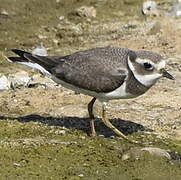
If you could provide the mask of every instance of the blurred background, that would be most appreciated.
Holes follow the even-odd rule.
[[[2,54],[12,48],[31,49],[43,43],[44,46],[49,54],[67,54],[79,50],[94,47],[110,45],[122,47],[127,47],[135,49],[140,49],[145,48],[160,51],[166,54],[169,49],[169,53],[175,51],[172,47],[180,49],[177,33],[180,20],[173,21],[173,18],[178,18],[180,15],[180,6],[179,2],[171,0],[166,0],[146,1],[146,3],[142,0],[66,0],[46,0],[0,0],[0,50]],[[6,62],[3,62],[3,66],[5,66]],[[0,61],[4,61],[2,57]],[[159,47],[163,45],[161,49]]]

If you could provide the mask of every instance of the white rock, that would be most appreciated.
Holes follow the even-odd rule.
[[[47,56],[48,55],[47,52],[46,48],[42,45],[44,44],[42,42],[39,47],[38,45],[35,49],[32,50],[32,54],[38,55],[41,56]]]
[[[6,90],[10,89],[11,84],[7,77],[3,75],[3,76],[0,77],[0,90]]]
[[[8,16],[10,14],[4,9],[2,9],[0,13],[2,15]]]
[[[76,9],[75,11],[77,15],[81,17],[94,18],[96,17],[96,9],[94,7],[90,6],[81,6],[81,7]]]
[[[58,19],[61,21],[65,19],[65,17],[64,16],[60,16]]]
[[[144,15],[149,16],[158,16],[159,14],[157,7],[157,5],[155,1],[147,1],[143,3],[142,7],[142,11]]]
[[[37,35],[39,39],[47,39],[47,36],[40,34],[38,35]]]
[[[168,159],[171,159],[171,157],[169,153],[165,150],[160,148],[148,147],[141,148],[137,147],[133,148],[130,149],[130,150],[123,154],[122,159],[123,160],[127,160],[131,158],[134,159],[138,160],[139,159],[143,157],[141,156],[145,156],[144,155],[145,150],[147,152],[151,155],[158,157],[164,157]]]
[[[84,177],[84,175],[82,174],[77,175],[80,177]]]
[[[31,77],[29,77],[28,73],[24,71],[19,71],[21,72],[18,72],[14,74],[10,74],[8,78],[11,83],[11,87],[13,88],[17,88],[29,86],[28,85],[31,79]]]
[[[49,78],[45,76],[45,77],[39,74],[36,74],[32,76],[31,80],[28,84],[28,86],[43,85],[41,86],[49,87],[53,87],[58,86],[54,81]]]
[[[146,147],[141,149],[142,151],[146,151],[150,153],[151,155],[155,155],[159,157],[166,157],[167,159],[171,159],[171,157],[169,153],[165,150],[160,148],[149,147]]]

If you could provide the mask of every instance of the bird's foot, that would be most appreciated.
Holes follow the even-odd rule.
[[[97,137],[97,133],[96,132],[92,132],[91,131],[90,136],[94,138]]]

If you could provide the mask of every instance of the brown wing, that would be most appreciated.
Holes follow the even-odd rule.
[[[71,55],[64,57],[64,61],[62,61],[55,67],[51,71],[52,74],[58,78],[66,82],[74,85],[78,87],[98,92],[110,92],[114,90],[123,84],[127,75],[127,68],[126,70],[127,65],[126,61],[129,51],[126,49],[117,49],[117,54],[114,48],[98,48],[86,51],[75,53]]]

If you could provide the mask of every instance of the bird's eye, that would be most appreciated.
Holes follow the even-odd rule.
[[[153,68],[152,64],[148,63],[145,63],[143,64],[145,69],[148,70],[153,70]]]

